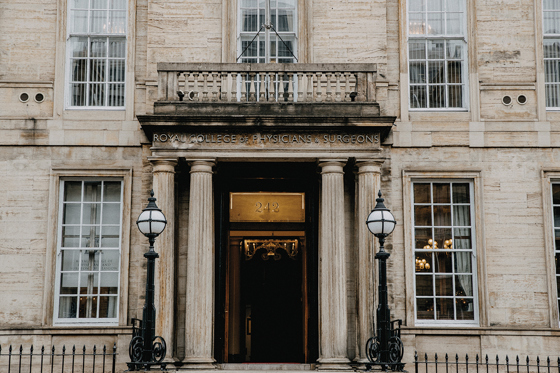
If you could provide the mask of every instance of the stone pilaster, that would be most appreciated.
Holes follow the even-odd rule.
[[[213,305],[214,263],[214,238],[212,169],[215,164],[214,160],[198,160],[190,162],[190,194],[188,232],[187,263],[186,298],[185,347],[185,358],[186,368],[201,369],[214,368],[213,350],[212,346],[213,338],[213,321],[214,309]]]
[[[173,354],[174,342],[174,310],[175,294],[174,290],[175,276],[175,244],[174,240],[175,234],[175,167],[177,164],[177,159],[150,159],[153,166],[153,184],[154,196],[157,200],[156,203],[166,217],[167,221],[166,229],[159,235],[155,242],[155,248],[160,257],[156,262],[155,301],[156,310],[157,314],[156,319],[156,335],[160,335],[165,339],[167,346],[167,356],[170,360]]]
[[[319,167],[321,167],[322,183],[319,250],[320,260],[320,343],[319,369],[331,370],[350,369],[347,353],[347,339],[348,333],[345,246],[344,189],[343,170],[346,160],[320,160]]]
[[[374,318],[375,307],[374,296],[374,264],[373,260],[374,244],[374,237],[369,231],[365,222],[370,212],[375,206],[376,193],[380,188],[380,174],[381,162],[373,160],[364,160],[358,159],[356,164],[357,168],[356,172],[357,176],[356,208],[355,209],[356,213],[357,273],[356,283],[357,285],[357,337],[356,362],[361,363],[365,363],[368,361],[365,352],[366,343],[369,338],[373,336],[375,331]]]

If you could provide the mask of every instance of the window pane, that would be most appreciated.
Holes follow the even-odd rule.
[[[553,204],[560,204],[560,184],[552,184],[552,200]]]
[[[120,222],[120,206],[119,204],[111,203],[107,203],[103,204],[103,224],[119,224]]]
[[[440,34],[444,34],[443,21],[443,13],[428,13],[427,34],[436,35]]]
[[[437,298],[436,300],[437,314],[437,319],[440,320],[453,320],[454,318],[454,302],[452,298]]]
[[[109,74],[108,81],[113,82],[124,82],[125,78],[125,61],[123,60],[110,60],[109,63]]]
[[[70,39],[70,45],[72,49],[72,57],[88,57],[88,53],[87,49],[88,45],[88,38],[86,37],[73,37],[71,38]]]
[[[460,296],[467,296],[471,297],[473,295],[472,276],[468,275],[461,275],[455,277],[455,295]]]
[[[77,314],[77,298],[75,297],[60,297],[59,306],[59,313],[58,317],[61,318],[75,318]]]
[[[107,4],[108,6],[107,0],[91,0],[91,5],[92,9],[107,9]]]
[[[457,299],[456,303],[457,315],[457,320],[474,320],[474,306],[473,299],[465,298],[459,298],[461,299]]]
[[[88,33],[88,11],[76,10],[71,10],[70,31],[73,33]]]
[[[410,42],[409,45],[409,59],[426,59],[426,44],[423,40],[422,42]]]
[[[448,40],[446,43],[446,55],[448,59],[457,59],[461,60],[463,57],[463,50],[464,42],[456,40]]]
[[[294,22],[295,14],[294,10],[290,9],[279,9],[278,12],[278,26],[277,31],[282,32],[282,31],[287,32],[293,32],[294,30]]]
[[[81,205],[77,203],[66,203],[65,205],[64,203],[63,218],[63,224],[80,224]]]
[[[453,255],[454,255],[455,269],[455,273],[472,273],[471,260],[471,252],[454,252]],[[473,295],[468,293],[465,295]]]
[[[86,82],[87,80],[87,60],[83,59],[78,60],[74,59],[73,61],[72,59],[72,78],[71,76],[72,81],[77,82]]]
[[[98,297],[91,297],[83,296],[85,297],[80,297],[79,308],[79,317],[84,318],[84,317],[91,318],[96,318],[97,316],[97,305]]]
[[[432,11],[443,11],[443,0],[427,0],[427,10],[431,12]]]
[[[104,247],[108,247],[117,248],[121,245],[119,245],[120,241],[120,227],[107,226],[103,226],[102,231],[102,235],[101,246]]]
[[[107,11],[103,10],[104,11],[90,11],[90,33],[100,33],[104,34],[108,33]]]
[[[410,82],[413,83],[426,83],[426,63],[424,62],[411,62],[409,66]]]
[[[431,226],[432,224],[431,210],[431,206],[414,206],[414,222],[416,226]]]
[[[445,43],[442,41],[433,41],[429,40],[427,49],[428,53],[428,59],[444,59],[445,57]]]
[[[119,250],[106,250],[106,249],[102,251],[101,262],[101,270],[104,271],[118,271],[119,269],[119,262],[120,254]]]
[[[455,229],[454,232],[454,240],[453,245],[455,249],[460,250],[468,250],[472,249],[471,238],[471,229],[469,228],[464,228],[460,229]]]
[[[62,230],[62,241],[61,246],[64,247],[79,247],[80,227],[63,227]]]
[[[453,273],[452,261],[452,257],[450,252],[434,252],[435,266],[435,272],[442,273]],[[454,295],[452,294],[447,294],[439,293],[439,295]],[[449,281],[451,281],[451,277],[449,275]],[[437,278],[438,276],[436,276],[436,280]]]
[[[89,94],[89,106],[105,106],[105,85],[103,84],[92,84],[90,85]]]
[[[113,11],[109,13],[109,24],[107,29],[107,33],[122,34],[126,33],[126,12],[122,11]]]
[[[424,13],[409,13],[409,34],[412,35],[424,35],[425,33],[425,17]]]
[[[88,272],[80,274],[80,294],[98,294],[98,289],[99,283],[98,285],[99,278],[98,273],[86,273]]]
[[[416,252],[416,263],[415,268],[416,272],[430,273],[433,272],[432,253],[430,252],[425,252],[420,251]]]
[[[411,108],[427,108],[426,87],[424,86],[411,86],[410,89],[410,102]]]
[[[116,297],[99,297],[99,318],[116,318],[117,312],[117,304],[118,298]]]
[[[416,278],[416,294],[419,296],[433,296],[433,284],[432,279],[433,279],[431,275],[427,276],[423,275],[417,275]]]
[[[64,201],[81,201],[82,184],[80,181],[66,181],[64,184]]]
[[[84,204],[83,205],[83,212],[82,223],[85,224],[99,224],[100,222],[100,204],[96,204],[86,203]]]
[[[453,203],[469,203],[470,201],[470,191],[469,184],[463,183],[453,183]]]
[[[417,301],[417,318],[420,319],[429,319],[433,320],[434,318],[434,303],[433,298],[418,298]]]
[[[451,233],[451,229],[449,228],[435,228],[434,230],[435,248],[442,249],[446,249],[445,245],[446,247],[445,241],[452,239]]]
[[[462,205],[458,206],[454,206],[453,209],[453,216],[454,214],[453,224],[456,226],[469,226],[471,221],[470,216],[470,206],[466,205]]]
[[[438,206],[434,206],[434,225],[439,226],[451,226],[451,206],[449,205],[440,205]]]
[[[409,0],[409,4],[408,2],[410,12],[420,11],[424,11],[425,10],[424,1],[426,0]]]
[[[70,4],[71,8],[88,9],[89,4],[88,0],[72,0]]]
[[[446,16],[446,34],[449,35],[460,35],[464,34],[463,25],[463,14],[461,13],[447,13]]]
[[[431,201],[431,195],[430,184],[428,183],[414,183],[413,187],[414,195],[414,203],[430,203]]]
[[[432,61],[428,62],[428,68],[429,82],[432,83],[441,83],[445,82],[445,62],[443,61],[437,61],[431,62]]]
[[[86,84],[77,84],[73,83],[72,85],[71,83],[71,106],[85,106],[86,104]]]
[[[121,183],[118,181],[106,181],[103,183],[104,191],[103,200],[106,202],[120,202],[121,198]]]
[[[433,202],[436,203],[450,203],[450,184],[444,183],[434,183],[433,186],[433,198],[434,198]]]
[[[415,239],[416,243],[415,248],[418,249],[423,249],[426,247],[424,246],[430,245],[429,240],[433,239],[432,238],[432,229],[430,228],[416,228],[415,231]]]
[[[451,12],[457,12],[461,11],[464,12],[465,10],[465,0],[445,0],[445,7],[446,11]]]
[[[62,257],[61,270],[64,271],[75,271],[79,270],[80,255],[80,251],[78,250],[62,250]]]
[[[77,294],[78,286],[78,274],[74,273],[65,273],[61,274],[61,285],[60,294]]]

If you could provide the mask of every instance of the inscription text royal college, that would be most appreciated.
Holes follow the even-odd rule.
[[[322,133],[318,134],[300,133],[260,133],[256,134],[230,133],[215,133],[211,134],[191,133],[164,133],[153,133],[153,143],[179,143],[202,144],[244,144],[248,145],[267,144],[348,144],[367,145],[379,144],[379,133],[346,133],[328,134]]]

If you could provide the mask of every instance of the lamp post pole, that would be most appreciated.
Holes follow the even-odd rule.
[[[386,252],[384,248],[385,239],[393,231],[396,224],[394,217],[384,204],[384,200],[381,196],[381,191],[379,191],[376,205],[368,217],[366,223],[371,233],[379,239],[380,248],[375,257],[378,261],[378,270],[379,274],[378,293],[379,304],[377,310],[377,320],[376,335],[368,340],[366,346],[366,354],[371,364],[367,364],[368,371],[374,365],[379,365],[384,370],[390,369],[394,371],[402,371],[405,365],[401,363],[404,351],[404,347],[400,338],[400,330],[401,320],[396,320],[400,328],[394,329],[391,321],[390,310],[388,304],[387,277],[387,260],[390,256],[390,253]]]
[[[129,353],[131,362],[127,363],[129,370],[133,371],[141,369],[149,369],[154,365],[160,365],[164,371],[166,364],[161,363],[165,357],[166,353],[166,344],[163,338],[155,335],[156,311],[154,302],[155,284],[155,261],[159,256],[154,249],[155,238],[164,230],[167,222],[164,215],[155,203],[156,199],[152,189],[148,205],[142,212],[137,221],[137,225],[139,229],[149,240],[149,250],[143,255],[147,260],[147,275],[146,280],[145,303],[143,309],[143,318],[140,331],[134,331],[132,339],[129,346]]]

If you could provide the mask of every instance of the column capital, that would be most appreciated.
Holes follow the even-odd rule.
[[[164,172],[175,173],[175,167],[179,161],[175,158],[166,158],[152,157],[148,157],[148,159],[152,165],[153,167],[153,172]]]
[[[195,173],[199,172],[206,173],[212,173],[212,169],[216,164],[216,160],[214,159],[197,159],[195,160],[187,160],[188,163],[191,168],[189,173]]]
[[[321,174],[336,173],[343,173],[343,168],[346,164],[347,163],[347,159],[343,158],[345,159],[318,159],[318,166],[321,167]]]
[[[377,159],[356,159],[356,168],[355,173],[357,174],[368,173],[380,173],[381,171],[381,167],[384,161],[385,160]]]

